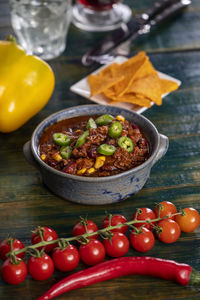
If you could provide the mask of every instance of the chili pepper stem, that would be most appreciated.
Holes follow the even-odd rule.
[[[194,285],[200,284],[200,273],[194,269],[193,268],[190,276],[189,284]]]
[[[90,233],[87,232],[82,235],[66,238],[62,238],[55,240],[50,241],[46,241],[42,240],[42,241],[36,244],[25,247],[17,251],[15,251],[11,252],[16,254],[15,255],[25,252],[29,249],[34,249],[48,245],[56,243],[59,243],[60,240],[64,241],[67,243],[71,242],[72,241],[84,241],[88,240],[88,238],[98,234],[99,235],[110,232],[114,229],[120,228],[124,226],[129,226],[138,223],[144,223],[144,221],[145,220],[137,220],[135,219],[124,223],[113,226],[109,225],[109,226],[94,232]],[[155,223],[161,220],[168,218],[168,216],[164,216],[166,217],[152,219],[151,221],[145,221],[147,223]],[[179,213],[172,214],[171,217],[181,214],[181,212],[177,212]]]

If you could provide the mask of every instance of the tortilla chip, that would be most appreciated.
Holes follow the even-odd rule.
[[[135,58],[134,56],[135,59],[131,58],[133,59],[128,60],[120,66],[120,74],[124,75],[124,80],[121,81],[120,84],[119,84],[115,86],[115,90],[116,96],[120,96],[124,94],[128,89],[128,88],[132,83],[136,77],[137,71],[140,69],[147,59],[147,57],[143,56],[142,56],[138,54]]]
[[[111,87],[103,91],[104,96],[111,99],[116,97],[116,95],[115,91],[114,86]]]
[[[160,83],[161,89],[163,95],[167,93],[171,92],[177,89],[178,89],[179,85],[175,82],[170,80],[160,79]]]
[[[116,93],[120,96],[121,96],[127,92],[128,92],[130,88],[135,80],[141,79],[151,74],[157,73],[156,72],[156,71],[153,67],[148,58],[149,57],[145,57],[142,62],[142,64],[140,60],[139,62],[131,66],[130,67],[129,69],[125,70],[125,74],[128,73],[128,75],[130,78],[130,80],[129,81],[123,80],[120,84],[124,83],[124,85],[119,93]]]
[[[117,63],[113,63],[109,65],[105,68],[101,70],[98,74],[100,76],[102,76],[110,78],[110,77],[114,78],[115,73],[117,78],[120,75],[116,73],[118,72],[114,70],[118,70],[119,66],[119,64]]]
[[[88,81],[90,86],[91,94],[90,92],[90,97],[95,96],[93,95],[99,94],[104,90],[119,82],[124,79],[124,77],[120,75],[120,76],[113,78],[104,77],[100,75],[100,76],[95,75],[91,75],[88,77]]]
[[[162,103],[162,92],[160,83],[160,79],[157,73],[154,73],[148,76],[137,80],[133,82],[131,88],[130,86],[128,92],[131,92],[143,95],[148,98],[149,98],[155,103],[158,105],[161,105]]]
[[[153,66],[145,52],[140,52],[135,56],[127,60],[123,64],[114,63],[101,70],[97,75],[91,75],[87,78],[89,83],[91,92],[91,96],[102,93],[108,100],[111,100],[111,104],[115,104],[119,102],[125,102],[140,106],[150,107],[152,102],[156,103],[158,105],[162,105],[162,95],[166,94],[177,89],[178,85],[176,82],[168,80],[162,79],[159,77],[157,72]]]
[[[111,104],[113,104],[117,102],[123,102],[132,103],[138,105],[138,106],[151,107],[151,99],[148,98],[142,95],[138,95],[134,93],[127,93],[123,95],[123,96],[111,99],[115,101],[112,101]]]

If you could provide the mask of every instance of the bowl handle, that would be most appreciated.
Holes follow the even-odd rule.
[[[155,157],[153,161],[153,165],[160,159],[165,155],[168,149],[169,143],[168,137],[164,135],[160,134],[159,133],[160,138],[159,149],[156,156]]]
[[[38,168],[38,166],[37,162],[36,162],[31,150],[31,142],[29,141],[25,143],[23,147],[23,152],[26,159],[30,164],[37,168]]]

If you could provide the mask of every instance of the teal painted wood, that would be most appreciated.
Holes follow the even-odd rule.
[[[155,106],[143,113],[157,126],[159,131],[169,137],[170,147],[165,157],[152,168],[151,175],[144,188],[135,196],[131,197],[124,202],[113,205],[105,205],[100,207],[82,206],[65,201],[50,193],[42,183],[38,172],[25,161],[22,151],[23,144],[29,139],[36,125],[51,113],[67,107],[84,104],[90,104],[90,101],[74,94],[69,91],[69,87],[74,83],[91,72],[96,67],[86,68],[80,64],[80,59],[83,53],[96,43],[103,35],[103,33],[97,34],[84,32],[71,26],[68,41],[68,47],[62,56],[50,63],[55,73],[56,79],[56,86],[53,96],[45,108],[28,122],[19,130],[10,134],[0,134],[0,241],[10,234],[14,234],[27,245],[30,243],[31,230],[38,225],[45,225],[54,228],[61,237],[71,236],[73,226],[78,219],[80,215],[93,219],[100,226],[106,211],[113,213],[122,213],[130,220],[135,208],[147,206],[151,208],[160,201],[169,200],[176,204],[178,208],[193,206],[200,211],[200,100],[199,96],[200,72],[199,30],[200,10],[200,4],[198,0],[193,0],[192,6],[180,17],[173,22],[169,22],[153,32],[148,36],[138,39],[131,49],[132,54],[140,50],[147,50],[151,60],[158,70],[178,78],[183,82],[180,89],[166,97],[161,107]],[[72,291],[67,295],[63,295],[57,299],[82,300],[126,300],[130,299],[143,300],[200,299],[199,289],[184,288],[173,283],[147,277],[137,276],[124,277],[79,290]],[[180,239],[174,245],[163,245],[158,240],[148,255],[172,259],[190,264],[195,268],[200,270],[200,229],[191,234],[182,234]],[[29,277],[25,282],[18,286],[8,286],[0,279],[0,300],[20,299],[33,300],[66,274],[55,272],[52,278],[45,282],[35,282]],[[0,38],[11,32],[9,17],[8,1],[2,0],[0,4]],[[133,8],[133,12],[141,12],[151,5],[155,0],[132,1],[124,1]],[[142,255],[130,248],[128,255]],[[81,263],[77,270],[84,268]],[[77,41],[82,46],[77,48]]]

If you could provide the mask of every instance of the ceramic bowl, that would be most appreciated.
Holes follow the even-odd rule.
[[[136,113],[121,108],[101,105],[82,105],[80,106],[72,107],[55,113],[51,115],[39,124],[33,133],[31,140],[24,145],[24,154],[27,160],[37,168],[41,175],[44,183],[53,193],[67,200],[81,204],[96,205],[104,205],[124,200],[134,194],[141,190],[149,177],[152,166],[161,158],[164,156],[168,148],[168,138],[161,134],[159,134],[155,126],[145,117]],[[64,173],[49,166],[40,159],[38,147],[40,137],[43,131],[53,123],[56,123],[61,120],[78,116],[91,115],[101,115],[106,113],[114,115],[123,115],[126,119],[135,123],[140,127],[150,143],[151,153],[150,157],[141,165],[119,174],[105,177],[90,177],[78,176]]]

